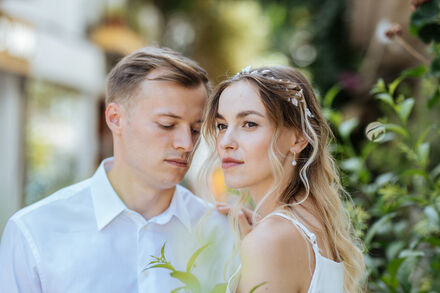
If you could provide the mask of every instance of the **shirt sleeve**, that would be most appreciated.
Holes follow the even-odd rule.
[[[29,242],[24,235],[23,232],[14,220],[9,220],[3,232],[3,233],[0,245],[0,292],[17,293],[38,293],[42,292],[40,278],[37,268],[37,262],[34,254],[33,253]]]

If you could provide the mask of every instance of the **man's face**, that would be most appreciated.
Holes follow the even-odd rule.
[[[165,189],[172,188],[182,180],[190,165],[193,152],[198,141],[203,111],[207,96],[207,92],[203,83],[196,87],[188,88],[174,82],[151,80],[147,79],[140,84],[134,100],[129,107],[125,107],[121,121],[120,135],[114,138],[119,140],[119,154],[129,172],[144,180],[153,189]]]

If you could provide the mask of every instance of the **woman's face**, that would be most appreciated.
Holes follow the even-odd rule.
[[[257,87],[249,81],[240,81],[233,83],[224,90],[219,99],[219,104],[217,116],[217,122],[218,134],[216,142],[218,155],[222,163],[226,184],[228,187],[238,189],[242,188],[259,189],[263,192],[267,191],[273,181],[273,177],[269,157],[269,151],[271,142],[275,133],[275,129],[273,124],[269,118],[259,95]],[[277,142],[277,147],[282,156],[279,158],[283,161],[289,152],[291,137],[291,132],[284,128]]]

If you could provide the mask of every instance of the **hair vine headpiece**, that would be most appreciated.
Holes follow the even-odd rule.
[[[250,74],[251,70],[251,65],[249,65],[247,66],[240,71],[241,72],[236,73],[232,79],[235,80],[239,78],[239,77],[243,75]]]
[[[296,107],[298,107],[300,102],[304,104],[305,111],[306,117],[314,118],[314,116],[308,108],[305,99],[303,90],[300,85],[296,83],[289,80],[279,79],[275,78],[273,74],[269,76],[268,75],[273,72],[269,69],[257,70],[259,69],[252,70],[251,65],[248,65],[239,72],[235,74],[232,80],[238,80],[241,76],[259,74],[267,78],[278,81],[283,84],[281,88],[282,88],[286,91],[292,90],[297,92],[293,95],[295,96],[288,97],[287,101],[291,103]]]

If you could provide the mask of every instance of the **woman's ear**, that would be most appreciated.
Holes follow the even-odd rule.
[[[295,131],[291,138],[291,146],[290,151],[293,153],[299,154],[308,144],[308,142],[304,135],[301,133],[297,131]]]
[[[108,126],[114,135],[120,135],[121,131],[121,123],[122,109],[121,105],[120,105],[116,103],[110,103],[106,108],[105,114],[106,122]]]

